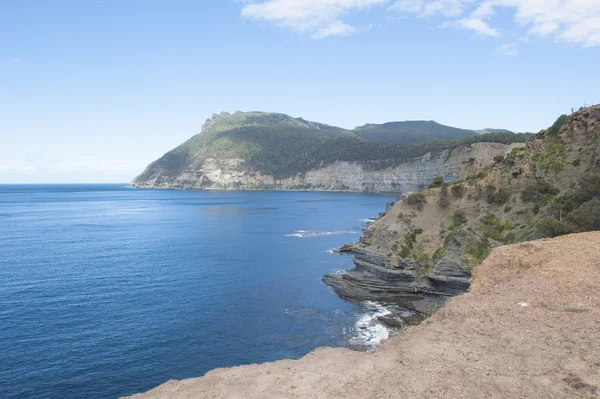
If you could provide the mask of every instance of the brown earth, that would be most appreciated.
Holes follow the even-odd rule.
[[[296,361],[287,360],[264,364],[214,370],[202,378],[168,382],[147,393],[131,396],[138,399],[177,398],[541,398],[600,398],[600,232],[591,232],[497,248],[477,270],[470,292],[449,300],[441,310],[420,325],[408,329],[401,335],[384,342],[372,353],[363,353],[342,349],[321,348]]]

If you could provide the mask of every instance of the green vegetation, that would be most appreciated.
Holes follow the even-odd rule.
[[[431,272],[433,266],[432,259],[422,245],[417,243],[417,236],[423,233],[422,229],[417,228],[411,233],[406,234],[403,238],[400,244],[400,257],[406,260],[414,260],[420,262],[423,266],[421,272],[424,276]],[[437,256],[441,255],[436,250]],[[395,243],[396,251],[398,246]]]
[[[485,187],[486,199],[489,204],[493,204],[502,205],[507,202],[510,197],[510,192],[506,189],[501,187],[499,188],[491,184]]]
[[[508,167],[511,167],[515,165],[517,159],[523,159],[525,156],[525,147],[516,147],[511,150],[504,158],[502,162],[502,164]]]
[[[566,148],[557,141],[551,137],[548,137],[545,151],[540,151],[536,153],[533,159],[533,165],[536,169],[540,169],[547,175],[551,170],[556,174],[562,172],[565,168]]]
[[[439,124],[433,121],[406,121],[404,122],[393,122],[381,124],[369,124],[353,129],[356,134],[366,139],[374,141],[387,142],[407,143],[424,142],[438,140],[452,140],[476,136],[478,133],[472,130],[460,129]]]
[[[483,225],[481,231],[485,239],[492,239],[499,242],[506,243],[510,242],[514,238],[514,234],[511,233],[514,227],[510,220],[502,222],[500,218],[493,214],[488,214],[482,219]]]
[[[444,183],[444,178],[441,176],[436,176],[432,181],[427,187],[428,189],[437,188],[441,187]]]
[[[425,203],[427,203],[426,199],[423,193],[416,193],[409,195],[406,199],[407,204],[408,204],[415,207],[419,210],[423,209]]]
[[[482,179],[486,176],[485,172],[482,171],[477,174],[468,176],[465,180],[466,180],[468,184],[473,185],[474,185],[477,180],[481,180]]]
[[[554,237],[565,234],[571,233],[582,232],[600,229],[600,172],[589,172],[584,174],[579,178],[576,186],[578,187],[565,192],[561,195],[554,198],[545,210],[545,214],[535,224],[535,230],[544,237]]]
[[[521,195],[522,202],[540,202],[540,199],[543,199],[546,195],[552,196],[557,195],[560,191],[559,189],[553,186],[545,180],[541,179],[536,179],[527,183]]]
[[[554,137],[558,136],[559,133],[561,129],[568,121],[568,116],[564,114],[558,118],[555,122],[547,131],[549,135]]]
[[[487,238],[482,238],[482,239],[470,241],[465,248],[465,253],[469,254],[472,257],[463,259],[463,261],[467,266],[467,270],[471,272],[486,259],[489,255],[491,251],[491,244]]]
[[[454,197],[459,198],[463,198],[463,197],[465,193],[465,189],[463,185],[461,184],[455,184],[451,186],[451,192]]]
[[[447,208],[451,204],[449,198],[448,186],[444,183],[441,187],[438,200],[438,205],[443,208]]]
[[[141,183],[151,181],[157,178],[173,180],[189,167],[198,169],[206,159],[220,160],[227,159],[238,159],[243,161],[247,169],[255,170],[278,179],[288,178],[338,161],[361,162],[367,169],[376,170],[396,166],[409,159],[422,156],[428,153],[436,155],[444,151],[466,146],[479,142],[497,142],[506,144],[526,141],[530,135],[505,133],[494,133],[453,140],[447,140],[409,143],[383,142],[370,139],[368,134],[362,134],[281,114],[254,112],[246,113],[238,112],[232,115],[227,114],[212,121],[204,130],[151,164],[134,182]]]

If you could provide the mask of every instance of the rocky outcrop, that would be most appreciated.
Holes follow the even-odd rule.
[[[207,158],[193,161],[179,174],[175,176],[160,174],[149,180],[135,180],[132,185],[139,188],[166,188],[212,190],[301,190],[367,192],[395,192],[399,190],[414,191],[429,183],[436,176],[444,176],[446,181],[452,181],[476,173],[495,156],[505,154],[515,146],[495,143],[477,143],[450,151],[445,150],[435,156],[429,153],[421,157],[408,160],[396,166],[381,169],[377,164],[366,162],[355,162],[337,161],[326,166],[301,173],[289,178],[280,179],[253,169],[244,159]]]
[[[403,333],[384,342],[371,354],[340,348],[320,348],[300,359],[214,370],[200,378],[168,382],[146,393],[132,396],[137,399],[218,398],[474,398],[573,398],[596,399],[600,394],[600,327],[600,232],[594,232],[497,248],[477,270],[470,292],[449,300],[441,310],[419,325],[410,327]]]
[[[517,148],[505,156],[499,157],[479,173],[444,188],[431,188],[421,193],[420,198],[405,198],[393,206],[386,214],[364,229],[363,235],[358,243],[345,247],[345,252],[353,252],[355,268],[341,275],[325,276],[323,280],[343,298],[352,301],[375,300],[398,303],[407,308],[426,313],[441,306],[447,298],[461,293],[468,289],[472,271],[494,248],[502,245],[569,233],[600,229],[600,106],[593,106],[582,110],[568,117],[563,115],[549,130],[540,132],[526,147]]]
[[[441,307],[447,298],[461,293],[467,290],[470,284],[471,276],[460,263],[447,258],[437,263],[430,273],[425,274],[423,266],[416,262],[407,261],[397,258],[391,259],[387,256],[375,253],[364,247],[356,246],[352,250],[354,256],[354,268],[341,275],[325,275],[322,280],[332,288],[342,298],[356,302],[368,300],[397,303],[408,309],[424,314],[430,314]]]

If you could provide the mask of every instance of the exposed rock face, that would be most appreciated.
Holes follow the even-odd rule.
[[[324,276],[324,281],[342,297],[351,301],[376,300],[400,303],[404,307],[427,313],[438,307],[449,297],[462,293],[468,288],[472,270],[497,246],[568,233],[600,229],[600,155],[600,106],[592,106],[562,119],[563,123],[541,132],[525,147],[518,148],[485,168],[480,174],[447,187],[444,206],[440,205],[442,188],[427,189],[422,194],[422,203],[413,204],[407,199],[400,201],[382,217],[364,229],[363,235],[358,243],[345,247],[345,252],[353,252],[355,268],[342,275]]]
[[[477,270],[470,292],[449,300],[441,310],[418,326],[410,327],[402,334],[382,343],[372,354],[340,348],[320,348],[300,359],[214,370],[200,378],[168,382],[146,393],[131,397],[140,399],[197,398],[427,398],[435,399],[460,398],[579,398],[594,399],[600,396],[600,327],[600,232],[594,232],[497,248]]]
[[[398,190],[413,191],[428,183],[436,176],[444,176],[446,181],[453,181],[458,178],[463,178],[478,171],[485,162],[489,162],[495,156],[505,154],[515,146],[495,143],[476,143],[467,147],[455,149],[451,151],[446,150],[435,156],[429,153],[420,158],[412,159],[395,167],[380,169],[368,163],[337,161],[324,167],[308,171],[287,179],[278,179],[254,170],[242,159],[221,159],[211,158],[204,160],[193,161],[181,174],[174,176],[161,174],[151,180],[143,181],[135,180],[132,186],[142,188],[169,188],[211,190],[254,190],[258,189],[277,190],[307,190],[330,191],[371,192],[394,192]],[[216,123],[211,120],[206,124]]]
[[[469,288],[471,276],[460,262],[449,256],[438,262],[430,273],[425,274],[422,265],[414,261],[406,261],[397,257],[393,258],[370,250],[371,231],[367,229],[360,242],[352,248],[352,252],[355,256],[354,260],[355,268],[341,275],[327,275],[323,277],[323,281],[334,289],[339,296],[347,300],[356,301],[372,300],[397,303],[408,309],[424,314],[430,314],[441,307],[447,298],[463,293]],[[347,246],[345,252],[350,252]]]

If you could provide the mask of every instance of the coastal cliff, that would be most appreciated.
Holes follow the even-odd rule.
[[[496,248],[477,270],[469,293],[448,300],[442,309],[418,326],[409,327],[405,332],[384,342],[372,354],[340,348],[321,348],[300,359],[214,370],[200,378],[168,382],[146,393],[130,396],[135,399],[198,398],[415,398],[557,398],[574,397],[592,399],[600,396],[600,292],[600,232],[592,232]]]
[[[592,106],[568,116],[561,116],[553,126],[541,132],[525,147],[516,147],[507,154],[495,158],[477,173],[452,182],[440,177],[431,181],[429,189],[407,196],[392,207],[387,213],[365,229],[359,242],[344,247],[344,251],[354,254],[355,268],[341,275],[324,276],[324,281],[343,298],[353,301],[374,300],[398,303],[407,308],[429,315],[442,305],[447,298],[465,291],[469,286],[472,272],[495,247],[542,238],[600,229],[600,106]]]
[[[442,175],[449,181],[466,177],[482,167],[483,160],[491,160],[494,156],[506,154],[514,145],[495,143],[476,143],[466,147],[443,151],[438,154],[428,153],[420,157],[407,160],[396,166],[379,169],[373,168],[368,163],[341,161],[336,161],[329,165],[297,174],[291,177],[279,179],[256,170],[249,169],[244,159],[222,159],[208,158],[203,160],[201,164],[192,164],[172,180],[162,177],[144,182],[136,179],[133,185],[140,188],[170,188],[212,190],[302,190],[368,192],[394,192],[398,190],[415,190],[429,182],[436,176]]]
[[[441,175],[450,182],[476,173],[496,156],[504,155],[516,145],[530,139],[530,135],[506,132],[483,134],[472,131],[452,128],[431,122],[406,122],[381,125],[370,125],[351,131],[281,114],[236,112],[219,114],[208,120],[200,133],[151,164],[132,182],[132,186],[140,188],[215,190],[301,190],[367,192],[382,192],[413,191],[421,188],[435,177]]]

